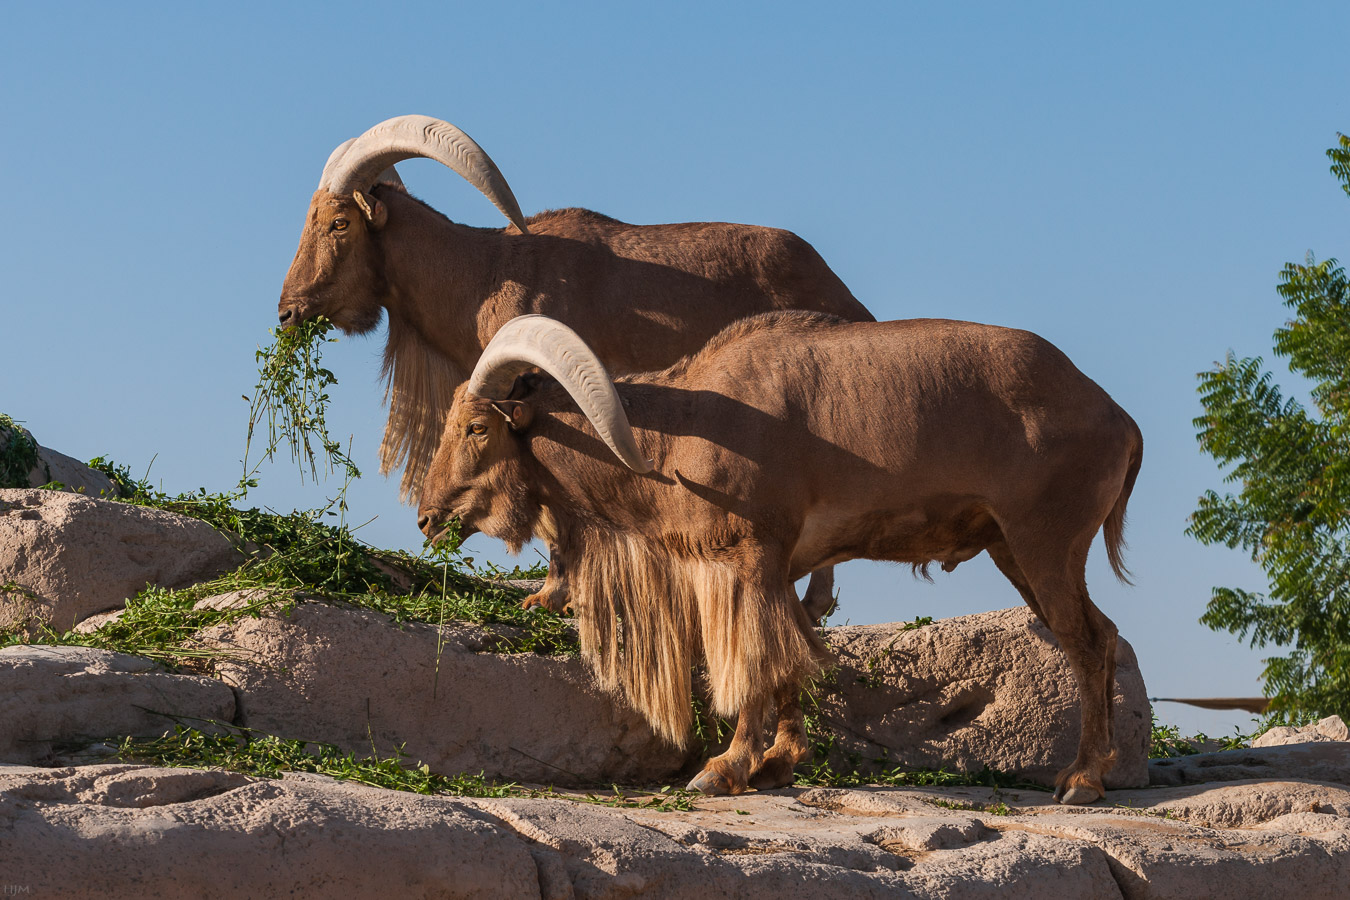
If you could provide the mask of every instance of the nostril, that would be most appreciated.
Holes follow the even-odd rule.
[[[431,519],[429,515],[424,514],[419,516],[418,523],[419,530],[425,533],[428,529],[430,525]]]
[[[283,311],[279,312],[279,322],[284,325],[290,321],[293,316],[294,310],[288,309]]]

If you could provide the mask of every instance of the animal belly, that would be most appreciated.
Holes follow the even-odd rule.
[[[841,510],[819,510],[808,514],[792,556],[792,577],[796,578],[818,568],[857,558],[875,559],[922,565],[937,562],[949,571],[958,564],[972,558],[1003,537],[986,506],[968,500],[962,503],[940,503],[923,509],[873,510],[852,513]]]

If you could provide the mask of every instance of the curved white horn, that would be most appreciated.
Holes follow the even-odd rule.
[[[333,150],[325,164],[321,177],[319,186],[322,188],[327,184],[331,174],[337,164],[355,141],[355,138],[350,138]]]
[[[506,399],[517,375],[533,367],[542,369],[559,381],[591,422],[603,441],[626,466],[638,473],[651,472],[655,465],[640,452],[612,380],[597,357],[576,333],[558,321],[542,315],[532,314],[514,318],[501,328],[487,345],[468,382],[467,393],[486,399]]]
[[[422,157],[433,159],[449,167],[476,187],[523,233],[528,233],[520,208],[507,182],[485,151],[465,133],[450,123],[422,115],[408,115],[391,118],[373,127],[354,140],[343,152],[335,151],[324,171],[320,186],[338,195],[369,190],[381,173],[396,163],[409,158]]]

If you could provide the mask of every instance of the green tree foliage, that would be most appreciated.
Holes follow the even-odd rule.
[[[1288,721],[1333,714],[1350,715],[1350,300],[1345,271],[1333,258],[1317,263],[1310,253],[1304,264],[1286,264],[1277,290],[1294,317],[1274,333],[1274,353],[1288,359],[1289,369],[1311,382],[1312,411],[1282,393],[1259,358],[1237,359],[1230,353],[1223,365],[1199,375],[1203,415],[1194,420],[1202,449],[1228,470],[1225,480],[1242,486],[1237,494],[1204,493],[1187,532],[1205,544],[1222,544],[1247,551],[1264,570],[1270,583],[1268,594],[1216,587],[1201,622],[1213,629],[1233,631],[1257,646],[1276,645],[1290,652],[1267,660],[1263,678],[1277,719]],[[1327,151],[1333,173],[1350,195],[1350,138],[1341,135],[1339,145]]]

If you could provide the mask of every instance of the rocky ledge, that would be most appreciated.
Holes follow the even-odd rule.
[[[226,772],[115,765],[49,769],[0,765],[0,879],[31,896],[175,897],[336,896],[583,898],[864,898],[1076,898],[1341,897],[1350,878],[1350,788],[1289,778],[1110,792],[1105,803],[1073,809],[1057,806],[1046,792],[979,788],[911,789],[792,789],[694,801],[687,812],[607,807],[564,796],[544,799],[473,799],[419,796],[304,775],[264,780]],[[1350,745],[1338,744],[1343,763],[1350,763]]]

